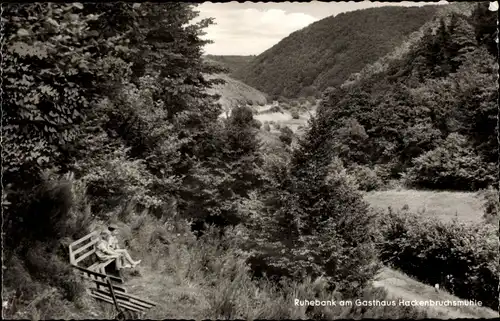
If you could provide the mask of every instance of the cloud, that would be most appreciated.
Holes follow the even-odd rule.
[[[232,55],[242,55],[259,54],[269,48],[294,31],[301,29],[319,19],[304,13],[289,13],[280,9],[273,9],[261,10],[253,8],[237,9],[232,9],[224,8],[224,4],[208,3],[204,3],[197,8],[201,15],[198,19],[214,17],[216,25],[213,25],[205,29],[206,34],[204,38],[209,39],[215,42],[206,46],[205,50],[207,54]]]

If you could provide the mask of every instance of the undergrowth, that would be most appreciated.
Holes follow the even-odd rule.
[[[216,228],[210,227],[198,240],[190,230],[188,222],[180,220],[169,219],[163,223],[146,213],[130,214],[127,221],[121,223],[124,241],[129,243],[132,255],[143,260],[140,278],[146,282],[150,280],[156,284],[143,284],[143,294],[154,300],[163,301],[146,316],[151,319],[168,317],[206,319],[299,319],[322,318],[424,318],[430,315],[426,312],[409,307],[334,307],[330,306],[312,307],[295,305],[295,299],[320,300],[337,300],[344,299],[340,293],[329,291],[327,282],[320,277],[315,279],[307,278],[302,281],[283,280],[278,283],[265,278],[253,278],[247,260],[250,254],[241,250],[242,235],[247,232],[239,226],[227,230],[222,238]],[[362,293],[361,300],[389,300],[385,291],[368,286]],[[154,293],[153,287],[164,290],[160,293]]]

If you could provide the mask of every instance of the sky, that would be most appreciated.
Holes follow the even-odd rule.
[[[445,4],[447,1],[433,2],[411,2],[407,1],[397,2],[325,2],[315,1],[304,3],[281,2],[271,3],[233,2],[219,3],[204,2],[195,9],[200,12],[198,19],[213,17],[216,24],[205,29],[206,34],[203,38],[210,39],[215,42],[204,47],[206,54],[221,55],[257,55],[268,49],[290,34],[326,17],[344,12],[374,7],[387,6],[420,6],[428,4]]]

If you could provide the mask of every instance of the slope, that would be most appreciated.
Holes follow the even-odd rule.
[[[219,78],[225,81],[226,84],[218,85],[207,91],[211,94],[215,93],[220,95],[219,103],[222,105],[224,111],[226,112],[238,105],[263,105],[267,103],[266,95],[256,89],[249,86],[225,74],[219,74],[215,75],[207,76],[207,78]]]
[[[390,298],[398,303],[402,300],[407,301],[429,301],[436,304],[433,306],[424,306],[418,307],[425,310],[430,314],[437,318],[498,318],[498,312],[488,308],[474,305],[464,306],[466,305],[458,306],[459,302],[464,302],[466,301],[450,294],[443,290],[436,291],[433,287],[414,280],[400,272],[389,268],[384,268],[373,282],[373,287],[383,287],[388,293]],[[448,302],[456,305],[444,306]]]
[[[385,55],[398,45],[411,33],[417,30],[436,13],[438,6],[426,6],[418,8],[389,7],[368,9],[340,14],[320,20],[303,29],[293,33],[268,50],[258,56],[234,73],[235,78],[240,79],[244,82],[270,95],[277,96],[295,97],[303,95],[307,96],[318,93],[328,87],[341,85],[350,74],[360,71],[366,64],[373,63],[380,57]]]
[[[458,11],[440,15],[407,50],[401,50],[375,68],[356,76],[344,85],[325,92],[323,103],[318,107],[317,133],[311,134],[311,142],[318,140],[320,135],[330,143],[317,145],[317,152],[326,155],[325,162],[333,154],[339,155],[348,166],[357,164],[378,167],[377,172],[384,178],[400,178],[405,171],[407,181],[420,188],[463,190],[475,190],[487,187],[495,179],[495,165],[498,155],[496,136],[497,92],[496,88],[497,68],[495,61],[496,44],[494,40],[495,14],[486,10],[484,4],[474,4],[474,13]]]
[[[411,47],[417,44],[425,34],[426,30],[432,29],[434,31],[438,29],[439,25],[439,17],[448,17],[453,13],[463,14],[467,16],[471,15],[474,8],[474,3],[466,2],[459,2],[439,7],[433,18],[429,20],[417,30],[410,34],[402,44],[396,47],[386,55],[381,57],[373,63],[365,65],[362,70],[351,75],[349,77],[343,85],[343,86],[351,84],[361,79],[370,77],[374,74],[386,71],[392,61],[399,59],[409,52]]]
[[[179,281],[173,276],[161,274],[153,270],[143,270],[144,276],[130,280],[127,286],[136,294],[154,299],[160,304],[145,316],[153,319],[166,318],[181,318],[203,319],[211,308],[212,294],[215,289],[208,289],[199,284]],[[409,301],[415,300],[420,301],[446,302],[448,300],[452,302],[459,302],[463,300],[443,291],[436,293],[432,287],[416,281],[392,269],[385,268],[373,283],[374,287],[382,287],[388,292],[388,299],[394,300],[397,304],[400,300]],[[441,319],[454,318],[498,318],[498,313],[486,307],[472,306],[434,306],[432,307],[422,307],[430,317]]]

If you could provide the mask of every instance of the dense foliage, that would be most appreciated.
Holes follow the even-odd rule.
[[[274,97],[282,96],[293,97],[317,95],[328,87],[341,85],[351,74],[359,71],[367,64],[388,53],[411,33],[415,31],[431,18],[436,11],[436,6],[426,6],[422,8],[400,7],[392,7],[374,8],[338,14],[334,17],[328,17],[290,35],[271,48],[256,57],[234,73],[234,77]]]
[[[339,159],[327,164],[321,164],[318,157],[310,153],[312,147],[304,140],[294,152],[291,159],[283,158],[273,159],[266,171],[266,184],[259,200],[254,200],[251,205],[252,220],[249,225],[253,233],[249,238],[248,246],[252,249],[253,254],[249,261],[257,276],[264,274],[270,277],[299,279],[309,276],[324,276],[330,286],[350,297],[355,296],[377,272],[376,255],[373,242],[376,236],[373,222],[374,218],[356,188],[355,180],[347,174]]]
[[[375,218],[358,189],[372,190],[381,185],[379,177],[389,177],[406,169],[408,179],[425,187],[484,187],[493,180],[491,164],[496,159],[493,110],[496,93],[492,91],[491,28],[482,22],[491,18],[481,5],[471,18],[455,15],[442,23],[435,36],[429,32],[412,50],[383,73],[325,93],[325,100],[304,139],[295,136],[291,129],[272,123],[281,135],[265,147],[256,134],[272,135],[270,125],[255,121],[251,107],[235,107],[227,118],[219,118],[222,109],[212,89],[223,82],[217,76],[223,70],[202,57],[203,29],[211,24],[211,19],[190,23],[197,15],[192,4],[171,2],[163,4],[102,3],[68,4],[41,3],[5,5],[2,18],[4,56],[2,60],[3,76],[3,200],[5,284],[11,299],[28,308],[44,301],[43,287],[54,292],[53,307],[81,303],[83,288],[67,265],[67,245],[110,220],[121,220],[132,237],[125,240],[136,250],[148,248],[151,264],[169,256],[163,272],[190,279],[229,280],[220,286],[221,295],[211,307],[216,317],[246,316],[231,289],[244,282],[253,294],[259,292],[248,276],[247,257],[255,275],[290,277],[294,282],[274,283],[271,288],[289,295],[298,283],[308,286],[307,294],[321,296],[334,288],[336,297],[386,296],[364,290],[378,270],[376,242],[380,241]],[[430,262],[448,254],[460,268],[457,294],[464,295],[465,286],[473,287],[473,296],[491,302],[489,285],[480,290],[477,281],[493,282],[491,259],[490,229],[454,227],[435,241],[444,249],[417,257]],[[399,30],[382,24],[383,37],[396,41],[418,26],[434,7],[424,7],[421,11],[393,8],[341,15],[336,19],[349,24],[362,24],[351,51],[374,34],[365,30],[379,18],[401,24],[400,12],[409,14],[404,19],[408,26]],[[434,227],[409,233],[413,240],[401,245],[388,224],[383,227],[388,247],[403,247],[405,255],[415,255],[411,244],[429,245],[426,236]],[[273,111],[308,109],[314,104],[314,87],[304,88],[307,99],[288,100],[282,97]],[[337,316],[338,311],[309,312],[283,311],[270,315]],[[453,245],[480,267],[467,270],[462,256],[452,257]],[[348,63],[356,68],[374,58],[364,53]],[[327,282],[316,293],[310,280],[311,276]],[[489,199],[485,211],[490,218],[498,205]],[[378,55],[387,51],[391,41],[373,47]],[[313,25],[323,37],[331,23]],[[479,277],[470,281],[462,280],[462,272]],[[340,23],[341,42],[350,39]],[[219,226],[219,230],[204,228],[207,223]],[[481,251],[471,254],[470,242]],[[482,240],[470,240],[473,231]],[[205,231],[196,236],[189,229]],[[365,315],[355,309],[350,314]]]
[[[212,216],[222,217],[222,227],[233,222],[240,212],[238,205],[259,182],[257,149],[259,145],[254,136],[255,122],[249,113],[239,117],[237,112],[226,124],[218,120],[221,109],[216,96],[206,92],[214,85],[222,83],[217,79],[204,77],[222,70],[205,62],[202,57],[202,48],[207,42],[200,39],[203,30],[212,20],[189,23],[196,15],[192,5],[183,3],[149,4],[54,4],[39,4],[8,4],[3,9],[3,47],[6,53],[2,62],[5,77],[3,95],[3,183],[6,188],[2,192],[6,239],[4,250],[7,265],[12,267],[16,260],[22,262],[20,269],[37,281],[37,268],[30,268],[29,261],[66,260],[67,243],[60,241],[79,238],[89,232],[89,220],[107,220],[115,217],[124,204],[133,204],[133,210],[147,210],[158,216],[174,216],[180,214],[185,218],[207,220]],[[58,264],[47,268],[54,286],[65,286],[58,277],[64,272]],[[83,192],[76,200],[71,188],[77,182]],[[68,172],[74,173],[73,183],[61,177]],[[13,274],[7,287],[15,287],[17,278]],[[34,240],[43,241],[36,247],[32,247]],[[5,273],[15,273],[10,267]]]
[[[326,91],[322,105],[318,109],[318,134],[326,144],[318,145],[318,152],[328,159],[338,154],[349,167],[359,165],[378,166],[383,179],[396,178],[408,171],[407,182],[414,186],[443,189],[474,190],[486,187],[496,181],[497,143],[497,69],[494,55],[490,53],[492,30],[484,27],[484,22],[494,16],[493,12],[483,10],[486,4],[480,4],[470,17],[459,13],[452,13],[439,19],[436,30],[428,29],[420,40],[412,45],[407,53],[389,63],[386,69]]]
[[[381,250],[381,257],[384,262],[393,266],[427,284],[439,284],[445,289],[461,298],[468,298],[482,301],[485,306],[498,310],[499,258],[498,227],[494,224],[479,223],[475,224],[454,222],[446,223],[435,220],[426,219],[418,215],[404,212],[400,213],[391,213],[382,217],[381,228],[385,240],[380,244]]]

